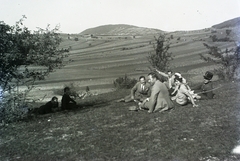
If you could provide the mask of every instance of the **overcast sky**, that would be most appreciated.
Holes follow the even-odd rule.
[[[64,33],[80,33],[86,29],[109,24],[126,24],[144,27],[160,29],[165,31],[188,30],[193,30],[206,28],[211,26],[233,18],[240,17],[240,0],[0,0],[0,20],[10,25],[12,25],[24,15],[27,17],[24,23],[30,30],[35,30],[38,28],[36,27],[45,28],[49,23],[51,28],[53,28],[60,23],[60,30]]]

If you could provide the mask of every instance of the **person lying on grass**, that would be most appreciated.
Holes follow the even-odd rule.
[[[38,108],[36,108],[30,111],[30,113],[40,114],[44,114],[56,112],[58,109],[58,98],[54,96],[53,98],[52,96],[52,99],[44,105],[43,105]]]
[[[137,82],[133,88],[131,90],[131,94],[127,96],[126,97],[116,101],[119,102],[129,102],[133,101],[137,102],[141,102],[150,96],[151,91],[150,89],[151,85],[147,82],[146,83],[146,79],[145,76],[140,76],[139,78],[139,82]]]
[[[139,106],[140,109],[148,109],[148,113],[158,112],[162,112],[170,109],[173,108],[174,105],[170,98],[168,90],[165,84],[157,77],[156,73],[153,72],[148,74],[149,79],[152,85],[150,97],[144,100],[143,103],[140,103]]]
[[[183,106],[187,104],[188,104],[189,100],[190,100],[193,105],[193,107],[197,107],[198,105],[195,104],[194,99],[192,95],[192,93],[190,93],[190,89],[187,88],[189,87],[184,84],[186,83],[183,83],[183,79],[177,76],[174,79],[174,81],[176,85],[177,89],[177,93],[176,96],[172,97],[172,100],[175,100],[177,104]]]
[[[70,96],[70,89],[69,87],[65,87],[64,90],[64,95],[62,96],[61,105],[61,109],[63,110],[67,110],[72,109],[77,107],[76,105],[76,101],[73,100]]]
[[[213,90],[213,85],[212,81],[211,81],[213,77],[213,73],[212,73],[209,71],[207,71],[203,77],[204,79],[203,83],[200,84],[192,88],[194,91],[195,89],[195,92],[199,93],[200,96],[199,99],[213,99],[215,94],[214,94],[212,90]]]

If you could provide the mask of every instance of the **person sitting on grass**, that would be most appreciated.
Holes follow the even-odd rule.
[[[172,97],[172,100],[175,100],[177,104],[177,105],[181,105],[182,106],[187,105],[189,101],[190,100],[193,105],[193,107],[197,107],[198,105],[195,104],[194,99],[192,96],[191,92],[190,94],[190,89],[187,88],[189,87],[184,84],[186,83],[183,83],[183,79],[180,77],[176,76],[174,79],[175,85],[176,83],[177,92],[176,96]]]
[[[52,96],[52,99],[44,105],[40,106],[40,107],[35,109],[32,111],[31,111],[32,113],[41,114],[45,114],[55,112],[58,110],[58,98],[54,96],[53,98]]]
[[[155,70],[156,72],[162,76],[165,76],[163,77],[167,78],[167,82],[165,82],[167,87],[169,91],[170,96],[172,96],[176,95],[177,89],[176,84],[175,86],[174,78],[177,77],[182,77],[182,81],[183,83],[187,85],[187,82],[185,78],[183,78],[180,73],[174,73],[173,75],[173,73],[170,69],[167,73],[167,74],[156,69]]]
[[[167,111],[168,110],[173,108],[174,106],[174,105],[170,98],[168,90],[165,84],[161,81],[160,82],[160,78],[157,77],[156,73],[152,73],[154,72],[148,74],[149,79],[152,85],[152,87],[150,97],[144,100],[143,103],[139,103],[139,109],[148,109],[148,113],[159,112]]]
[[[194,87],[191,88],[194,90],[195,90],[195,92],[199,93],[200,97],[198,98],[202,100],[205,99],[212,99],[214,98],[214,94],[212,90],[213,90],[213,85],[212,81],[211,81],[213,77],[213,73],[212,73],[209,71],[207,71],[203,77],[204,79],[203,83],[200,84]]]
[[[151,85],[147,82],[146,83],[146,79],[145,76],[140,76],[139,78],[139,82],[137,82],[131,90],[131,94],[127,96],[126,97],[119,100],[116,102],[129,102],[133,101],[137,102],[141,102],[150,96],[151,91],[150,89]]]
[[[65,87],[64,90],[64,95],[62,96],[61,105],[61,109],[63,110],[67,110],[72,109],[77,107],[76,105],[76,101],[71,98],[70,95],[70,89],[69,87]]]

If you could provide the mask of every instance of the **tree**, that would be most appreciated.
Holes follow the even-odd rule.
[[[60,29],[57,27],[51,30],[50,29],[49,24],[46,29],[40,29],[40,28],[36,31],[30,31],[27,27],[23,26],[23,20],[27,17],[24,17],[14,24],[13,26],[8,25],[1,21],[0,26],[0,86],[2,90],[1,93],[2,100],[0,103],[0,108],[11,109],[11,112],[15,112],[17,108],[21,107],[26,104],[26,95],[33,87],[36,80],[42,80],[57,68],[63,67],[63,60],[67,55],[65,49],[58,49],[61,42],[61,36],[56,32]],[[26,86],[27,90],[20,92],[19,90],[19,86]],[[7,92],[7,96],[3,94]]]
[[[170,48],[170,39],[166,38],[165,35],[160,35],[157,39],[155,36],[156,43],[156,47],[154,43],[154,45],[155,53],[150,53],[148,57],[147,56],[148,60],[153,67],[159,69],[157,70],[165,71],[169,69],[169,64],[170,60],[173,60],[172,55],[173,54],[168,51]]]
[[[200,54],[202,60],[203,59],[205,61],[220,65],[220,68],[216,69],[215,70],[215,71],[219,77],[226,80],[230,80],[234,79],[236,72],[240,65],[240,46],[236,46],[236,47],[230,49],[226,48],[225,50],[222,50],[216,46],[211,46],[205,43],[202,44],[209,50],[207,54],[210,56],[206,56],[202,54]]]

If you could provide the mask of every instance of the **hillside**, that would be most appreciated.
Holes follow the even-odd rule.
[[[37,87],[30,96],[37,98],[46,98],[42,101],[48,101],[52,96],[57,94],[55,91],[63,88],[64,86],[72,84],[77,87],[78,92],[85,90],[87,85],[93,92],[102,93],[108,92],[114,90],[113,82],[116,78],[124,76],[126,74],[130,77],[138,79],[139,76],[148,74],[150,64],[147,58],[148,54],[154,51],[155,38],[164,31],[139,27],[128,25],[106,25],[86,30],[80,34],[75,34],[70,36],[62,34],[62,42],[59,48],[69,48],[69,58],[65,58],[70,60],[63,68],[59,69],[52,73],[43,81],[37,82]],[[199,54],[203,54],[207,53],[207,50],[202,43],[208,43],[213,44],[211,37],[214,34],[219,38],[224,38],[226,35],[225,29],[216,29],[216,33],[211,33],[211,29],[202,29],[204,30],[184,31],[170,32],[166,33],[166,37],[171,37],[170,41],[171,45],[170,50],[174,59],[170,63],[171,69],[175,72],[181,72],[186,79],[190,82],[202,81],[202,75],[208,70],[212,70],[216,67],[202,60],[201,61]],[[235,41],[239,40],[239,34],[232,30],[229,36],[234,41],[228,42],[216,42],[214,43],[222,49],[230,48],[235,45]],[[89,33],[95,35],[90,37]],[[216,75],[213,79],[217,79]],[[60,95],[57,96],[61,99]]]
[[[92,28],[85,30],[79,34],[82,35],[86,35],[90,34],[97,35],[134,35],[151,34],[155,34],[163,31],[156,29],[146,28],[129,25],[119,24],[117,25],[105,25]]]
[[[218,29],[229,28],[240,27],[240,17],[239,17],[229,20],[223,22],[212,26],[214,28]]]

